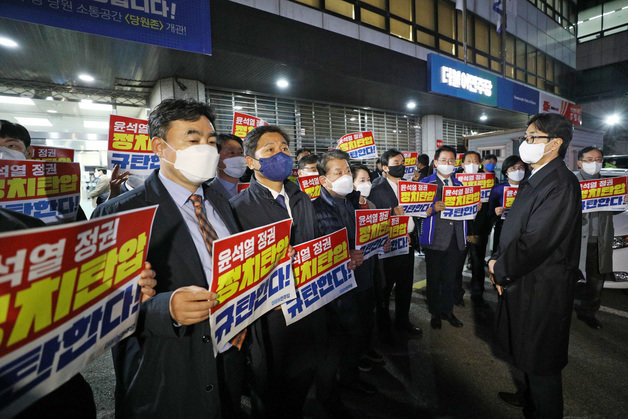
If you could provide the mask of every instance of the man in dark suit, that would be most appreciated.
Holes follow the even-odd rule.
[[[302,418],[302,411],[307,393],[313,381],[315,372],[321,360],[326,343],[325,310],[318,310],[299,321],[287,326],[282,312],[278,307],[255,321],[250,327],[251,342],[249,346],[253,379],[251,384],[253,406],[258,416],[268,418]],[[316,216],[309,196],[299,190],[297,185],[287,180],[291,173],[293,164],[289,148],[289,136],[278,127],[270,125],[257,127],[248,133],[244,141],[244,148],[248,167],[254,170],[255,177],[251,179],[250,187],[230,200],[231,205],[241,228],[246,230],[262,226],[289,218],[293,220],[290,242],[293,246],[319,237]]]
[[[499,246],[489,262],[489,269],[500,296],[498,311],[497,337],[502,347],[509,353],[515,366],[525,373],[527,410],[535,409],[536,418],[562,418],[563,407],[561,370],[567,365],[569,332],[579,260],[581,224],[581,190],[577,178],[566,166],[563,160],[572,137],[573,128],[570,122],[560,114],[543,114],[532,116],[519,149],[521,159],[533,169],[530,177],[521,182],[517,196],[502,229]],[[513,394],[499,393],[504,398]]]
[[[414,247],[412,242],[408,254],[390,257],[383,260],[383,269],[385,278],[383,292],[379,294],[377,303],[378,313],[378,320],[385,336],[389,331],[389,318],[388,305],[393,286],[395,286],[395,325],[397,329],[406,332],[411,335],[418,336],[422,335],[422,330],[411,323],[409,319],[409,313],[414,273]],[[404,211],[398,200],[398,183],[404,175],[405,171],[403,154],[399,150],[390,149],[382,154],[381,159],[383,175],[373,181],[369,200],[379,209],[389,209],[392,215],[403,215]],[[408,226],[408,232],[412,237],[415,226],[411,216]]]
[[[136,332],[112,349],[116,376],[116,417],[216,418],[237,416],[243,369],[243,354],[233,347],[218,348],[220,353],[215,358],[211,345],[211,333],[208,318],[210,308],[215,305],[216,295],[208,291],[212,278],[211,244],[204,240],[199,224],[204,217],[210,225],[208,236],[222,238],[239,231],[227,201],[201,184],[215,175],[218,157],[215,146],[214,113],[206,104],[190,101],[169,99],[164,101],[151,112],[148,123],[153,152],[160,157],[160,169],[154,171],[142,186],[117,197],[98,207],[94,213],[96,217],[141,207],[159,204],[152,229],[147,258],[158,273],[156,295],[141,306]]]

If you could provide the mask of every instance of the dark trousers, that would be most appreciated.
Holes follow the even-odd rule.
[[[597,243],[587,243],[586,266],[586,281],[578,283],[576,289],[576,299],[580,301],[575,305],[575,309],[578,315],[593,317],[600,307],[601,299],[601,294],[605,278],[605,274],[600,273],[599,268],[599,262],[598,247]]]
[[[244,418],[245,415],[241,407],[241,396],[243,395],[245,386],[245,370],[246,366],[245,351],[245,346],[240,351],[235,347],[233,347],[218,355],[217,360],[217,369],[220,382],[220,392],[222,416],[226,418]]]
[[[385,286],[381,301],[386,312],[388,308],[388,304],[393,287],[395,288],[395,324],[402,326],[406,326],[409,322],[409,313],[414,275],[414,249],[410,246],[408,255],[401,255],[383,259],[385,282]]]
[[[488,240],[488,235],[479,235],[474,237],[478,239],[477,243],[468,243],[469,254],[470,258],[472,275],[470,283],[471,299],[480,299],[483,297],[485,277],[485,263],[486,251]]]
[[[453,309],[456,280],[460,268],[464,262],[465,252],[458,249],[455,236],[453,236],[448,249],[444,251],[425,249],[427,285],[426,289],[428,306],[429,312],[434,315],[451,313]]]
[[[561,419],[563,415],[562,377],[560,371],[557,375],[539,376],[527,373],[525,375],[527,387],[526,399],[533,404],[532,409],[527,405],[525,410],[531,410],[533,417],[541,419]]]

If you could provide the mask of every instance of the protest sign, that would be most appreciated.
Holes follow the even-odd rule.
[[[514,186],[512,187],[504,187],[502,201],[502,205],[504,209],[500,219],[505,220],[508,213],[512,207],[518,191],[518,186]]]
[[[357,286],[353,271],[348,268],[350,260],[347,230],[343,229],[330,234],[299,245],[294,246],[295,254],[293,265],[297,294],[297,298],[282,305],[282,309],[287,325],[298,321]]]
[[[291,174],[288,178],[288,180],[294,183],[298,183],[298,169],[294,168],[293,167]]]
[[[245,138],[248,133],[255,128],[259,126],[269,125],[270,124],[260,118],[242,113],[234,112],[232,134],[236,136],[241,138]]]
[[[388,238],[390,210],[386,209],[379,209],[375,210],[355,210],[356,226],[356,230],[355,249],[364,251],[363,259],[365,260],[378,253],[384,246]]]
[[[582,194],[582,212],[587,213],[597,211],[623,211],[628,209],[626,201],[627,195],[627,176],[621,177],[589,180],[580,182]]]
[[[38,218],[48,224],[52,224],[75,219],[79,207],[80,195],[80,163],[48,162],[28,160],[0,160],[0,207]]]
[[[473,174],[459,173],[455,175],[458,180],[465,186],[481,185],[481,202],[488,202],[491,190],[495,184],[495,175],[490,173],[477,173]]]
[[[31,145],[32,153],[32,160],[46,161],[74,162],[74,150],[72,149],[49,146],[39,145]]]
[[[477,214],[481,196],[481,188],[478,184],[474,186],[443,186],[443,201],[446,207],[441,213],[441,219],[464,220],[473,220]]]
[[[310,196],[311,200],[314,200],[320,196],[321,191],[321,187],[318,174],[313,176],[298,177],[298,183],[301,190],[309,196]]]
[[[412,179],[413,176],[416,169],[416,165],[418,156],[418,152],[402,152],[404,158],[405,172],[404,179]]]
[[[115,115],[110,115],[110,121],[108,147],[108,167],[111,171],[117,163],[120,165],[120,173],[128,171],[135,175],[147,176],[151,174],[153,170],[160,167],[159,157],[153,153],[146,120],[138,119]]]
[[[457,153],[456,156],[456,160],[455,167],[461,167],[462,165],[464,153]]]
[[[345,135],[338,140],[337,148],[346,152],[350,155],[351,159],[364,159],[377,158],[377,152],[373,135],[371,131],[365,132],[358,132]]]
[[[279,305],[296,297],[291,261],[288,252],[290,231],[292,220],[288,219],[213,241],[213,278],[210,290],[218,295],[219,304],[211,309],[209,318],[215,352],[262,315]]]
[[[389,251],[382,251],[379,255],[379,259],[400,255],[404,255],[409,253],[408,225],[410,217],[406,215],[402,216],[390,216],[390,222],[389,233],[390,247]]]
[[[247,189],[250,185],[250,183],[238,183],[237,186],[237,192],[238,194]]]
[[[145,260],[154,216],[157,206],[124,212],[90,221],[0,234],[0,356],[2,391],[0,399],[0,416],[10,417],[28,405],[61,385],[80,371],[92,360],[133,332],[139,311],[140,289],[137,284]]]
[[[404,214],[407,215],[426,218],[426,211],[432,206],[438,187],[436,184],[421,183],[406,181],[398,181],[398,187],[399,203],[404,209]]]

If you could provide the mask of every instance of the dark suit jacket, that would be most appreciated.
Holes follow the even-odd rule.
[[[391,215],[394,215],[393,209],[400,204],[391,186],[385,176],[380,176],[372,182],[372,188],[368,198],[375,206],[378,209],[391,209]],[[421,221],[414,217],[415,229],[409,234],[410,238],[410,246],[414,248],[418,243],[418,227]],[[398,258],[398,256],[394,256],[393,258]],[[413,254],[411,249],[410,254]]]
[[[517,196],[502,229],[499,246],[492,258],[497,260],[494,269],[496,283],[504,286],[504,292],[498,307],[498,338],[503,347],[512,355],[515,365],[524,371],[537,375],[549,375],[558,373],[567,363],[568,341],[580,249],[581,217],[581,192],[579,183],[575,176],[560,158],[556,158],[520,184]]]
[[[169,310],[169,303],[172,292],[181,287],[193,285],[207,288],[207,281],[193,240],[179,210],[160,180],[156,169],[146,180],[144,185],[108,201],[96,209],[93,216],[97,217],[122,211],[159,204],[151,233],[147,258],[157,276],[156,296],[141,304],[137,330],[133,335],[119,343],[113,350],[114,364],[116,372],[116,417],[217,418],[221,417],[220,385],[217,370],[217,362],[213,354],[209,321],[188,326],[174,327]],[[204,186],[205,196],[216,210],[230,232],[235,233],[239,231],[231,212],[228,202]]]

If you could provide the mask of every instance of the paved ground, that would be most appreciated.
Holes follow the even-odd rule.
[[[369,373],[362,374],[363,378],[378,387],[379,393],[373,396],[365,396],[343,389],[342,398],[355,415],[362,419],[381,418],[522,418],[521,411],[502,403],[497,397],[497,391],[513,391],[514,387],[507,364],[494,356],[491,349],[493,313],[498,298],[492,289],[485,295],[492,309],[487,312],[475,312],[465,294],[465,307],[456,307],[455,313],[464,324],[463,328],[455,329],[444,321],[442,330],[429,329],[429,316],[424,296],[420,289],[414,292],[410,319],[424,330],[423,338],[409,339],[397,335],[394,344],[377,343],[377,348],[385,357],[386,365],[376,367]],[[620,290],[605,290],[602,299],[604,307],[597,317],[605,327],[600,330],[592,330],[574,317],[571,332],[569,365],[564,370],[565,417],[574,418],[628,418],[628,295]],[[114,382],[110,354],[105,354],[91,364],[84,372],[94,391],[100,418],[113,417],[113,394]],[[417,256],[415,266],[415,286],[420,286],[424,276],[424,259]],[[465,277],[467,287],[469,278]]]

